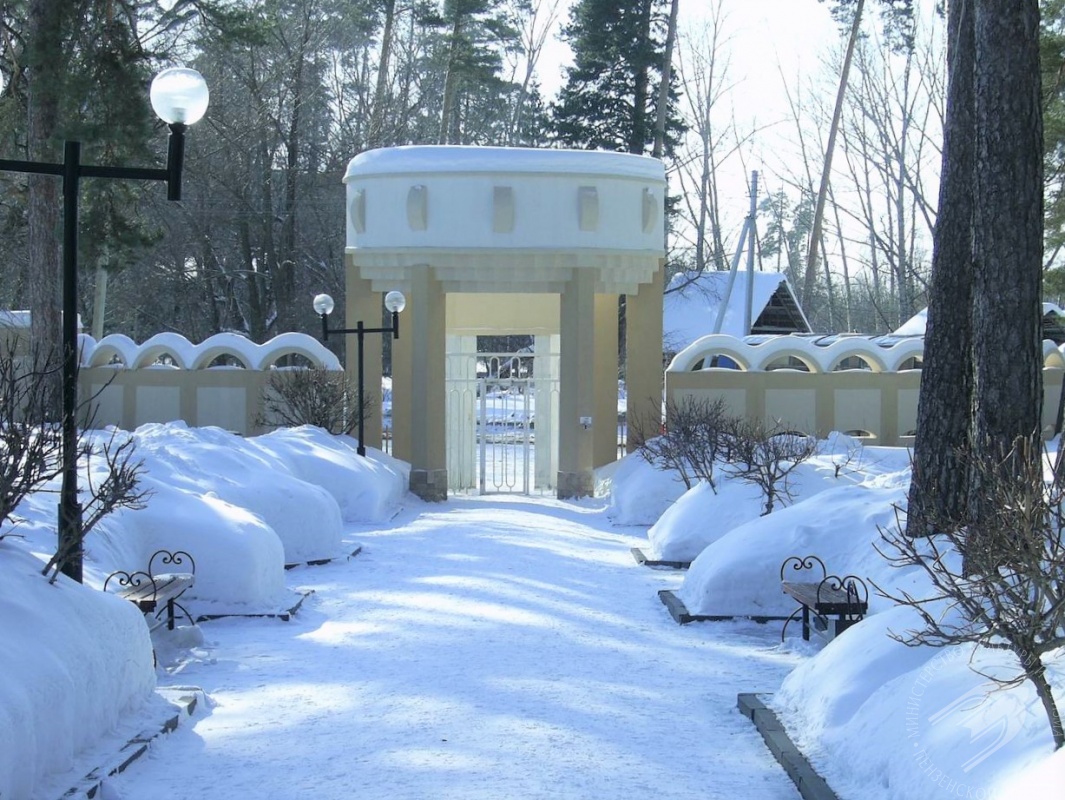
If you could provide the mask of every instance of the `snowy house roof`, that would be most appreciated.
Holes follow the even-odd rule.
[[[1065,341],[1065,326],[1061,325],[1065,317],[1065,310],[1056,304],[1045,301],[1042,306],[1044,337],[1051,339],[1058,343]],[[893,332],[893,335],[904,336],[924,336],[926,329],[928,308],[924,308]]]
[[[751,331],[744,330],[748,272],[737,272],[719,333],[741,337],[752,334],[810,333],[811,328],[797,301],[786,276],[777,273],[753,272],[751,307]],[[729,272],[706,272],[694,278],[690,275],[678,274],[671,282],[664,301],[664,349],[669,352],[676,352],[703,336],[712,334],[722,302],[728,293]]]

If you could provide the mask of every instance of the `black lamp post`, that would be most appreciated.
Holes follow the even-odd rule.
[[[364,434],[364,335],[369,333],[376,334],[392,334],[394,340],[399,338],[399,313],[404,309],[406,301],[404,295],[398,291],[389,291],[384,298],[384,305],[392,315],[392,324],[388,327],[366,328],[361,320],[357,322],[355,328],[347,329],[329,329],[327,319],[335,307],[333,298],[327,294],[318,294],[313,301],[313,309],[320,315],[322,322],[322,337],[327,340],[330,334],[355,334],[357,338],[357,346],[358,436],[357,453],[365,457]]]
[[[65,141],[62,164],[0,159],[0,171],[54,175],[63,177],[62,308],[62,475],[58,521],[58,551],[62,572],[80,583],[82,579],[82,510],[78,500],[77,469],[78,452],[77,433],[77,259],[79,182],[82,177],[164,181],[168,185],[168,200],[180,200],[186,127],[200,120],[207,109],[209,95],[206,83],[197,71],[185,68],[172,68],[159,73],[152,82],[150,97],[153,108],[170,129],[166,169],[137,168],[83,165],[80,160],[81,144],[76,141]]]

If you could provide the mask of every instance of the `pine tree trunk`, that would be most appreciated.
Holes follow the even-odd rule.
[[[842,108],[855,47],[857,42],[865,0],[858,0],[840,77],[839,85],[832,119],[829,131],[820,185],[816,199],[803,286],[800,301],[808,304],[812,303],[816,281],[816,272],[825,204],[827,196],[834,150],[842,113]],[[809,305],[806,310],[808,315],[816,310]]]
[[[912,536],[926,534],[933,519],[962,521],[968,504],[968,479],[957,455],[968,450],[972,399],[972,254],[971,249],[975,107],[973,76],[975,53],[972,0],[956,0],[950,4],[948,22],[948,83],[938,215],[934,232],[933,254],[911,487],[909,495],[907,533]]]
[[[635,76],[633,104],[633,121],[628,144],[628,153],[643,155],[646,142],[651,138],[652,128],[649,124],[648,116],[651,87],[650,82],[650,64],[642,63],[638,66]],[[641,0],[641,35],[650,40],[651,34],[651,14],[652,0]]]
[[[392,48],[395,13],[395,0],[387,0],[384,4],[384,20],[373,105],[367,139],[367,149],[379,148],[383,143],[383,123],[385,107],[385,100],[388,84],[388,75]]]
[[[441,118],[438,143],[447,145],[450,141],[453,109],[458,82],[458,57],[459,41],[462,31],[462,16],[457,12],[453,23],[450,38],[449,52],[442,103]]]
[[[999,0],[974,0],[974,32],[977,56],[974,76],[977,128],[974,169],[973,262],[973,342],[974,376],[973,446],[978,458],[999,458],[1009,451],[1017,437],[1036,438],[1040,433],[1042,382],[1041,284],[1043,244],[1043,158],[1038,0],[1003,3]],[[988,511],[986,493],[970,485],[970,514],[977,528]],[[1033,446],[1027,452],[1038,458],[1041,449]]]
[[[662,76],[659,88],[656,112],[655,133],[652,155],[657,158],[661,158],[664,152],[666,132],[666,125],[668,117],[670,88],[672,72],[672,60],[675,41],[676,37],[679,8],[679,0],[672,0],[670,9],[664,53],[661,72]]]
[[[54,176],[30,175],[28,181],[28,281],[31,316],[31,339],[35,352],[57,368],[62,357],[61,342],[61,213],[60,180]],[[28,143],[30,160],[58,162],[60,154],[54,140],[57,130],[63,67],[62,38],[66,0],[33,0],[29,7],[29,117]],[[59,419],[59,370],[53,373],[57,384],[53,395],[57,403],[52,411],[53,419]]]

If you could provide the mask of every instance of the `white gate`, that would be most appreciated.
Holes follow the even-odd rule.
[[[449,486],[452,491],[488,493],[524,493],[554,490],[557,472],[558,454],[557,434],[559,379],[558,336],[537,336],[533,352],[511,353],[476,353],[476,337],[449,336],[448,341],[447,370],[447,449]]]

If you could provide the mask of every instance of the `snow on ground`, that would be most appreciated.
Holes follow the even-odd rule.
[[[117,442],[132,436],[143,465],[142,487],[151,492],[144,510],[121,510],[103,519],[86,541],[84,587],[62,579],[53,587],[38,573],[55,548],[56,485],[27,499],[18,509],[18,519],[0,528],[0,721],[0,798],[35,797],[47,775],[68,769],[74,757],[128,715],[154,702],[156,676],[148,631],[133,605],[99,592],[110,572],[146,570],[150,555],[161,548],[187,551],[196,562],[195,584],[181,599],[195,614],[278,612],[299,598],[285,583],[286,562],[344,556],[342,510],[362,502],[361,518],[381,521],[395,513],[406,486],[406,466],[374,450],[370,459],[360,459],[347,437],[327,437],[320,431],[303,428],[257,439],[245,439],[214,428],[190,429],[182,423],[144,426],[132,434],[114,432]],[[331,456],[315,465],[307,464],[308,447]],[[88,468],[98,482],[103,462],[91,461]],[[345,491],[342,476],[367,475],[365,480],[349,480]],[[112,433],[96,434],[98,444],[110,439]]]
[[[804,752],[841,797],[868,800],[951,797],[1060,798],[1065,779],[1065,750],[1054,753],[1049,724],[1030,683],[1003,692],[975,670],[1013,678],[1021,667],[1015,656],[967,646],[945,648],[907,647],[890,637],[920,627],[916,619],[874,591],[874,584],[897,593],[901,587],[917,598],[927,589],[920,569],[896,570],[874,548],[905,508],[909,482],[909,458],[905,449],[871,447],[855,452],[836,434],[821,450],[836,454],[839,474],[815,462],[801,467],[792,505],[761,517],[761,496],[730,489],[715,492],[698,485],[681,497],[649,532],[657,553],[681,553],[701,536],[707,545],[694,560],[677,594],[691,613],[699,615],[788,616],[797,607],[780,589],[780,567],[787,558],[818,555],[835,576],[858,575],[870,584],[869,617],[822,648],[790,674],[771,702]],[[1065,649],[1049,657],[1048,675],[1060,705],[1065,704]],[[647,464],[629,470],[628,482],[642,483]],[[614,482],[614,491],[624,493],[630,484]]]
[[[1065,780],[1065,751],[1055,753],[1042,710],[1028,685],[992,694],[969,664],[998,671],[1016,667],[998,653],[903,647],[888,635],[909,625],[905,612],[874,596],[870,616],[830,643],[779,642],[780,623],[726,622],[675,626],[656,597],[657,589],[673,588],[695,613],[773,616],[792,612],[779,589],[779,565],[788,556],[821,555],[833,573],[853,572],[888,587],[920,588],[916,576],[887,568],[871,546],[905,500],[908,460],[905,450],[852,447],[837,436],[825,445],[823,463],[806,465],[790,505],[761,518],[761,498],[734,490],[691,489],[632,456],[599,475],[608,497],[576,503],[517,497],[465,498],[429,506],[403,494],[407,466],[376,451],[359,460],[349,440],[302,428],[251,439],[178,425],[148,426],[132,434],[145,461],[149,508],[107,517],[87,542],[86,585],[47,584],[38,571],[54,547],[55,494],[35,495],[20,507],[21,522],[0,535],[0,798],[54,798],[95,765],[101,751],[160,712],[155,686],[198,684],[208,692],[208,707],[104,788],[107,798],[331,797],[400,798],[796,797],[794,790],[735,705],[737,692],[766,692],[792,735],[843,799],[901,800],[960,796],[1056,799]],[[293,622],[233,617],[150,639],[134,607],[97,591],[110,570],[140,568],[150,553],[163,546],[188,550],[198,559],[196,585],[185,598],[192,612],[266,609],[314,590]],[[639,568],[627,553],[631,545],[649,546],[648,525],[658,552],[699,551],[688,573]],[[366,549],[355,559],[283,570],[293,556],[345,555],[358,543]],[[1065,696],[1065,654],[1058,654],[1047,671],[1060,703]],[[153,642],[163,662],[152,667]]]
[[[497,496],[456,500],[434,507],[414,502],[392,524],[355,532],[366,550],[351,562],[294,571],[292,578],[315,592],[312,604],[289,623],[225,621],[204,625],[210,659],[189,664],[179,678],[206,688],[215,707],[108,786],[114,797],[249,797],[266,782],[276,798],[573,798],[795,798],[795,792],[750,725],[735,709],[737,687],[773,689],[799,657],[775,645],[776,630],[750,623],[723,625],[711,630],[680,628],[671,621],[654,594],[668,576],[637,567],[627,552],[637,537],[610,527],[598,502],[578,504]],[[727,768],[718,756],[728,748]]]

